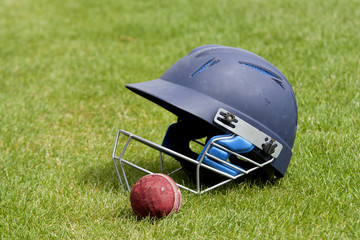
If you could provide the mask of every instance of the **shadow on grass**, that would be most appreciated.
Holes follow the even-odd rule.
[[[108,163],[96,166],[87,167],[83,169],[83,173],[79,178],[79,183],[93,186],[109,191],[122,191],[127,188],[126,183],[118,164],[118,169],[120,173],[121,179],[123,186],[121,184],[114,165],[112,161],[109,161]],[[135,183],[143,176],[147,174],[136,169],[124,164],[124,169],[130,190]],[[155,173],[160,172],[157,165],[151,162],[150,161],[149,166],[143,166]],[[180,178],[175,179],[180,181]]]
[[[119,181],[114,165],[111,161],[106,164],[84,168],[83,173],[79,178],[79,184],[83,184],[106,191],[117,194],[120,194],[121,201],[121,207],[117,208],[117,212],[113,212],[112,217],[115,219],[125,219],[136,223],[147,222],[151,224],[156,224],[156,222],[163,221],[166,217],[158,219],[152,218],[151,217],[141,218],[135,215],[129,203],[129,193],[125,192]],[[226,198],[230,195],[244,188],[251,189],[268,189],[279,184],[278,178],[271,181],[264,181],[259,178],[249,177],[243,177],[228,183],[204,194],[206,198],[211,197]],[[196,183],[181,170],[172,176],[178,183],[196,190]],[[130,188],[140,178],[146,174],[129,166],[125,169],[128,177]],[[188,201],[193,202],[201,199],[198,195],[182,190],[181,190],[183,197],[183,204],[186,204]],[[213,178],[212,181],[206,181],[201,185],[204,189],[217,182]]]
[[[84,168],[82,174],[79,178],[79,183],[87,185],[91,185],[95,187],[103,189],[107,191],[122,191],[122,187],[120,185],[116,172],[114,168],[114,164],[111,162],[105,164],[97,166],[88,167]]]
[[[123,176],[121,174],[123,185],[121,185],[113,163],[113,161],[107,163],[102,165],[89,167],[85,168],[79,180],[83,184],[90,185],[107,191],[116,192],[122,192],[127,189]],[[279,184],[279,179],[277,178],[271,180],[267,180],[253,174],[251,174],[239,178],[215,189],[208,192],[205,194],[220,194],[225,195],[230,191],[236,191],[237,188],[241,187],[256,188],[260,189],[265,188],[270,188]],[[196,188],[196,184],[194,178],[189,177],[184,171],[179,171],[171,176],[177,183],[195,190]],[[124,167],[130,190],[136,181],[147,174],[129,166],[125,165]],[[211,178],[201,180],[201,185],[202,189],[205,189],[224,180],[225,178],[215,177],[219,175],[212,175]],[[150,165],[149,168],[155,172],[156,167]],[[182,190],[183,194],[186,190]]]
[[[230,192],[236,191],[241,188],[254,189],[268,189],[277,186],[280,182],[278,178],[277,178],[270,180],[264,180],[260,178],[253,178],[248,176],[244,176],[237,179],[217,188],[216,189],[206,193],[204,194],[224,195],[226,195]]]

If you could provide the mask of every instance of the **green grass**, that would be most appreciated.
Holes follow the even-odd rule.
[[[359,56],[360,28],[360,14],[359,1],[314,0],[298,1],[269,0],[239,1],[232,0],[135,1],[116,0],[96,1],[2,0],[0,10],[0,239],[259,239],[360,239],[360,205],[359,201],[360,171],[359,123],[360,115],[360,60]],[[128,194],[123,192],[118,182],[111,158],[111,154],[116,131],[122,128],[159,143],[169,123],[176,119],[173,115],[125,89],[124,84],[144,81],[157,78],[178,59],[194,48],[206,44],[219,44],[239,47],[257,53],[277,66],[291,82],[297,97],[299,114],[298,132],[293,155],[286,177],[272,184],[251,184],[247,182],[236,182],[201,196],[183,192],[183,202],[179,213],[158,221],[138,220],[132,212]]]

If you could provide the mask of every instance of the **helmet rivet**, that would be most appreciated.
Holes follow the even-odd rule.
[[[233,113],[227,112],[224,117],[224,121],[229,124],[235,119],[235,115]]]

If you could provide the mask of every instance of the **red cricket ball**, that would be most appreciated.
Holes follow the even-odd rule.
[[[130,194],[130,199],[132,208],[135,214],[141,217],[145,217],[149,216],[157,218],[161,218],[179,210],[181,203],[181,193],[175,181],[170,177],[164,174],[156,173],[158,174],[150,174],[143,177],[138,180],[133,187]]]

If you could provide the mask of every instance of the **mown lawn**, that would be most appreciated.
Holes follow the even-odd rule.
[[[360,116],[360,60],[359,56],[360,28],[360,15],[359,0],[310,0],[201,1],[195,0],[168,1],[84,0],[75,1],[23,0],[1,0],[0,9],[0,239],[360,239],[360,204],[359,200],[360,172],[359,122]],[[144,81],[157,78],[176,61],[194,48],[206,44],[219,44],[243,48],[258,54],[273,63],[287,76],[297,96],[299,116],[298,131],[293,157],[285,178],[265,184],[238,181],[200,196],[182,191],[183,203],[178,213],[155,222],[149,219],[141,220],[132,213],[128,193],[121,191],[111,157],[113,143],[117,130],[123,128],[160,144],[168,125],[176,119],[174,115],[125,89],[124,84]],[[145,164],[152,161],[152,155],[139,152],[139,161]]]

